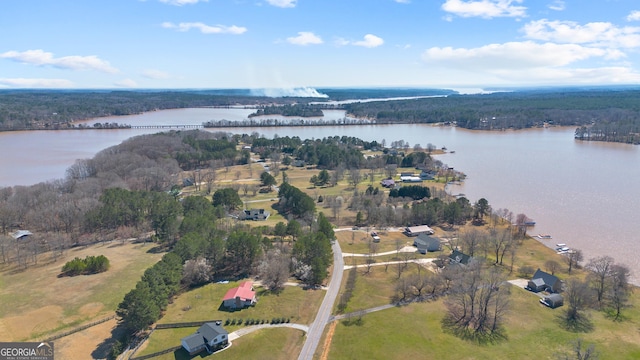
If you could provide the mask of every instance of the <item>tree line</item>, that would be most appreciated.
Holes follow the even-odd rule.
[[[289,105],[270,105],[264,106],[260,108],[255,112],[249,115],[249,118],[253,117],[269,115],[280,115],[288,117],[321,117],[324,115],[321,109],[317,107],[311,105],[303,104],[291,104]]]

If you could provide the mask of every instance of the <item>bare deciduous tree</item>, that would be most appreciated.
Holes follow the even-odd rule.
[[[609,256],[602,256],[593,258],[588,261],[585,267],[591,272],[588,277],[596,293],[596,298],[599,305],[602,305],[604,295],[610,284],[611,269],[614,264],[614,259]]]
[[[466,267],[465,271],[461,273],[459,277],[452,282],[452,290],[445,301],[447,312],[445,321],[448,326],[466,333],[477,334],[492,334],[499,330],[508,307],[508,299],[509,293],[508,286],[503,285],[504,278],[498,268],[483,269],[480,263],[472,260]]]
[[[362,176],[359,169],[355,168],[353,168],[349,170],[349,184],[353,186],[355,190],[362,179]]]
[[[578,339],[572,343],[572,348],[570,352],[566,353],[557,354],[555,359],[562,360],[598,360],[598,355],[593,344],[588,345],[586,348],[582,348],[585,346],[582,339]]]
[[[581,250],[577,249],[578,250],[573,250],[568,252],[565,256],[565,262],[567,263],[568,267],[568,273],[571,274],[572,269],[578,266],[581,261],[583,261],[583,254]]]
[[[629,293],[631,290],[628,281],[631,272],[627,266],[618,264],[614,264],[611,269],[611,286],[609,291],[606,295],[607,300],[613,312],[613,316],[616,321],[620,318],[622,309],[628,306],[629,298]]]
[[[183,267],[183,275],[182,282],[188,286],[192,286],[202,284],[210,281],[212,272],[212,267],[204,257],[199,257],[196,259],[186,261]]]
[[[258,267],[258,272],[264,284],[269,290],[274,291],[280,290],[290,275],[290,266],[291,260],[290,256],[279,249],[272,249],[267,252]]]
[[[567,306],[564,319],[567,325],[571,327],[582,326],[587,320],[584,314],[584,312],[592,302],[593,297],[593,293],[588,283],[571,277],[566,284],[566,290],[564,294],[565,303]]]
[[[560,265],[557,261],[553,260],[549,260],[544,263],[545,270],[553,275],[560,269]]]
[[[485,230],[480,230],[476,228],[469,228],[468,230],[462,231],[459,235],[459,240],[464,250],[469,256],[474,257],[475,251],[487,241],[488,235]]]

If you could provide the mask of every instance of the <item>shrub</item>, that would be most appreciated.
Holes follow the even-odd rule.
[[[103,255],[97,256],[88,256],[83,259],[77,257],[70,261],[65,264],[62,269],[62,273],[67,276],[74,276],[82,274],[94,274],[104,272],[108,270],[110,266],[109,260]]]

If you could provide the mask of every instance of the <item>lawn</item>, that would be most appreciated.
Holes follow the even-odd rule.
[[[572,341],[581,338],[587,344],[593,344],[602,359],[640,358],[640,293],[633,293],[630,307],[624,310],[625,320],[616,322],[607,317],[605,313],[593,310],[588,311],[594,330],[578,333],[571,332],[562,328],[559,316],[565,311],[564,307],[553,310],[540,305],[537,296],[521,288],[511,287],[511,309],[506,317],[504,326],[506,338],[485,344],[460,339],[442,329],[441,322],[446,310],[442,300],[414,304],[364,315],[360,325],[342,321],[337,324],[331,338],[327,359],[379,358],[383,359],[426,358],[494,359],[554,359],[558,353],[570,350]],[[344,312],[350,312],[387,304],[394,290],[397,279],[396,266],[390,265],[385,273],[384,266],[372,268],[371,274],[363,275],[364,269],[359,269],[353,296]],[[569,277],[562,257],[535,239],[523,240],[515,260],[515,270],[524,265],[543,268],[546,261],[552,259],[560,263],[562,267],[558,275],[565,279]],[[582,269],[572,271],[571,277],[583,278],[586,274]],[[410,265],[402,276],[407,276],[416,271],[415,265]],[[346,257],[344,262],[349,266],[354,258]],[[344,275],[342,292],[348,275],[348,269]],[[347,234],[342,240],[351,241]],[[518,276],[514,272],[510,278]],[[323,352],[319,349],[316,356]],[[387,256],[375,259],[381,260]]]
[[[398,265],[389,265],[386,271],[384,266],[371,267],[371,271],[365,275],[366,268],[358,268],[355,288],[352,296],[344,313],[353,312],[391,303],[391,298],[395,291],[395,288],[398,277]],[[402,278],[417,273],[418,265],[410,262],[402,273]],[[341,295],[344,291],[348,276],[350,270],[345,270],[341,286],[341,290],[334,306],[334,314],[336,310]],[[425,272],[430,271],[422,267],[421,271]]]
[[[364,229],[359,230],[352,230],[336,232],[336,237],[340,244],[343,253],[348,253],[365,254],[369,253],[369,246],[371,239],[370,231]],[[380,242],[377,245],[377,252],[379,253],[397,250],[398,246],[401,248],[405,246],[412,246],[414,239],[406,236],[400,232],[382,231],[376,230],[380,238]]]
[[[0,338],[9,341],[25,340],[45,337],[59,331],[112,315],[126,293],[133,288],[145,270],[160,259],[162,255],[147,252],[156,245],[127,243],[123,245],[114,242],[70,249],[57,262],[40,265],[15,274],[4,273],[0,275],[2,286],[0,290]],[[64,263],[76,257],[84,258],[89,255],[105,255],[110,261],[111,268],[105,273],[72,277],[58,277]]]
[[[268,329],[259,330],[241,337],[235,340],[230,347],[220,352],[210,355],[205,352],[191,357],[184,349],[180,349],[172,353],[153,358],[158,360],[209,359],[223,360],[228,359],[249,359],[272,360],[286,360],[294,358],[300,353],[305,339],[305,334],[299,330],[288,328],[266,328]],[[174,332],[168,339],[172,337],[179,337],[184,335]],[[154,335],[162,331],[171,331],[169,330],[160,330],[153,333]],[[190,328],[192,332],[198,328]],[[138,353],[137,356],[143,355]]]
[[[238,286],[239,282],[231,282],[227,284],[209,284],[189,291],[181,295],[170,304],[159,323],[168,323],[215,320],[239,319],[262,319],[269,321],[274,318],[290,318],[292,323],[311,324],[326,292],[322,290],[304,290],[300,287],[286,286],[284,290],[277,294],[271,293],[260,287],[256,288],[258,300],[256,306],[233,312],[226,311],[220,308],[222,298],[228,289]],[[167,330],[163,329],[155,331],[149,339],[143,350],[138,355],[153,353],[174,346],[178,346],[181,338],[195,331],[198,327]],[[224,326],[230,332],[237,330],[240,326]]]
[[[442,330],[441,323],[445,308],[441,300],[427,303],[416,303],[400,308],[393,308],[362,316],[362,325],[347,325],[340,323],[336,328],[329,353],[329,359],[352,359],[357,358],[396,359],[412,358],[505,359],[554,359],[554,354],[568,348],[571,341],[581,337],[587,343],[593,343],[600,354],[600,359],[630,359],[640,357],[640,335],[637,330],[639,324],[635,320],[618,323],[605,318],[601,313],[591,312],[595,330],[589,333],[572,333],[564,330],[558,325],[557,317],[563,309],[551,310],[539,304],[537,296],[520,289],[512,288],[512,309],[508,315],[505,327],[507,339],[493,343],[481,345],[471,341],[462,340]],[[634,319],[638,318],[636,313]]]

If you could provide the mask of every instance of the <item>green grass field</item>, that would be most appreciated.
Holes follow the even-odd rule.
[[[602,313],[592,312],[591,317],[595,327],[591,333],[570,333],[559,326],[557,318],[563,308],[552,310],[540,305],[536,296],[522,289],[512,288],[512,309],[509,313],[505,327],[506,339],[488,344],[478,344],[472,341],[466,341],[443,331],[441,321],[446,310],[441,300],[433,302],[411,304],[405,307],[390,309],[362,316],[362,325],[347,325],[340,323],[336,328],[329,353],[329,359],[403,359],[407,358],[440,359],[554,359],[554,354],[569,348],[571,341],[581,337],[586,343],[593,343],[600,354],[600,359],[631,359],[640,357],[640,337],[637,320],[618,323],[606,318]],[[638,311],[634,309],[632,318],[638,319]]]
[[[54,263],[46,263],[15,274],[1,273],[2,285],[0,291],[0,338],[7,340],[24,340],[43,337],[75,326],[113,314],[126,293],[133,288],[145,270],[160,259],[163,254],[154,254],[146,252],[156,245],[127,243],[123,245],[115,242],[67,250],[63,258]],[[104,273],[71,277],[58,277],[65,262],[77,257],[83,258],[88,255],[104,255],[110,260],[111,268]]]
[[[224,294],[228,289],[238,286],[239,282],[231,282],[227,284],[209,284],[182,294],[169,305],[159,324],[211,320],[242,319],[262,319],[269,321],[274,318],[290,318],[292,323],[308,324],[312,322],[318,308],[325,294],[324,290],[304,290],[300,287],[286,286],[284,290],[277,294],[273,294],[260,287],[256,288],[258,299],[256,306],[237,311],[230,312],[220,308]],[[181,338],[194,332],[196,328],[164,329],[155,331],[149,339],[145,349],[136,355],[143,355],[153,353],[174,346],[179,346]],[[240,326],[224,326],[230,332],[237,330]]]
[[[273,328],[260,330],[246,335],[235,340],[229,348],[214,354],[209,354],[205,352],[196,355],[192,357],[182,348],[177,351],[153,358],[159,360],[214,359],[218,360],[233,359],[288,360],[292,358],[292,354],[299,354],[304,343],[305,336],[303,332],[299,330],[287,328]],[[166,336],[167,340],[176,337],[182,336],[180,332],[174,332]],[[153,335],[161,331],[171,331],[169,330],[158,330]],[[142,353],[135,355],[139,357]],[[191,332],[195,331],[194,327]]]

